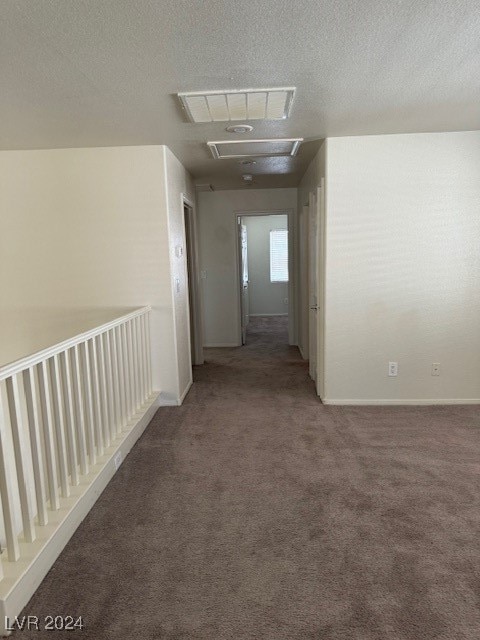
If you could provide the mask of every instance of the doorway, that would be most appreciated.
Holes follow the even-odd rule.
[[[190,348],[191,361],[192,365],[199,365],[204,363],[201,318],[197,260],[195,220],[193,205],[185,198],[183,198],[184,223],[185,231],[185,249],[186,273],[188,296],[189,320]]]
[[[290,218],[288,210],[275,212],[247,212],[237,215],[238,286],[239,286],[239,324],[240,342],[243,346],[248,343],[248,327],[262,327],[267,332],[270,326],[272,333],[280,328],[284,328],[285,344],[291,344],[290,338],[290,316],[293,282],[293,264],[291,248]]]

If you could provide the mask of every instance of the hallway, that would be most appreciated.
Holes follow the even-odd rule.
[[[317,398],[306,366],[295,347],[287,346],[285,319],[255,318],[251,323],[247,347],[206,351],[206,365],[195,370],[195,382],[183,406],[161,409],[65,549],[23,614],[83,616],[85,629],[77,634],[57,631],[54,638],[78,636],[85,640],[128,638],[178,640],[393,640],[474,639],[480,634],[480,615],[476,598],[480,582],[479,503],[480,490],[478,417],[476,407],[322,407]],[[15,632],[18,639],[52,637],[50,632]]]

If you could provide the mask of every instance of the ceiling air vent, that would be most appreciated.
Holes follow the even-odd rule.
[[[184,107],[191,121],[197,123],[254,120],[281,120],[289,117],[291,107],[295,91],[295,87],[281,87],[265,89],[247,89],[241,90],[179,93],[178,96]]]
[[[223,141],[209,142],[207,143],[215,159],[221,159],[263,157],[288,156],[295,156],[301,143],[304,138],[293,138],[291,139],[276,139]]]

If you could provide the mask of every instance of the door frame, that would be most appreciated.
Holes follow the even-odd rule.
[[[199,261],[197,220],[195,204],[186,194],[181,193],[183,229],[185,252],[189,252],[192,266],[193,278],[189,278],[187,259],[186,254],[184,263],[186,275],[186,281],[191,289],[191,298],[193,302],[193,307],[192,314],[190,314],[190,297],[187,292],[186,300],[187,308],[187,319],[189,330],[189,339],[193,334],[194,350],[194,356],[192,365],[200,365],[204,364],[203,342],[203,321]],[[190,230],[187,236],[186,221],[187,217]],[[191,327],[190,319],[191,315],[193,318],[193,327]],[[189,211],[185,217],[185,209]],[[193,351],[190,346],[190,353]]]
[[[289,271],[288,294],[288,333],[289,345],[296,345],[297,310],[296,307],[296,251],[295,240],[296,222],[294,212],[292,208],[282,209],[276,209],[270,210],[246,210],[234,211],[233,221],[235,226],[235,235],[236,291],[237,311],[236,309],[237,327],[237,334],[238,346],[242,346],[241,315],[241,291],[240,287],[241,273],[241,256],[239,255],[238,240],[238,219],[246,217],[254,217],[278,215],[287,215],[288,225],[288,261]]]

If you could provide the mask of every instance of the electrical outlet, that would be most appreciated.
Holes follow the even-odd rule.
[[[121,451],[118,451],[116,455],[114,456],[114,460],[115,470],[118,470],[120,466],[122,463],[122,455]]]
[[[388,375],[391,377],[396,377],[398,374],[398,363],[396,362],[389,362],[388,365]]]
[[[434,376],[440,376],[440,363],[432,363],[431,370],[431,375]]]
[[[288,299],[286,296],[284,299],[284,304],[288,304]]]

